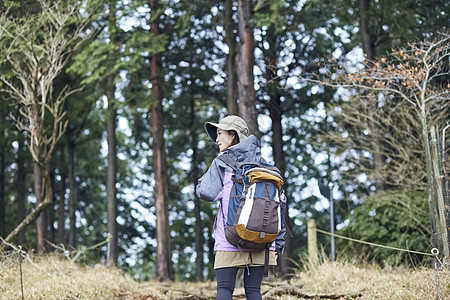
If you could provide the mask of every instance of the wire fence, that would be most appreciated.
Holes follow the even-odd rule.
[[[388,246],[374,243],[347,237],[340,235],[331,233],[320,229],[316,229],[316,231],[325,234],[329,235],[333,235],[336,237],[360,243],[378,247],[394,250],[411,253],[424,255],[431,256],[435,256],[431,253],[429,253],[411,250]]]
[[[317,245],[309,245],[310,241],[316,241],[317,243],[317,238],[310,239],[310,234],[315,235],[319,232],[328,235],[347,240],[368,245],[384,248],[397,251],[405,252],[422,255],[428,256],[432,256],[434,259],[435,279],[436,285],[436,299],[440,300],[439,281],[438,270],[445,270],[445,266],[448,264],[439,259],[439,255],[440,253],[438,248],[433,248],[430,253],[418,251],[383,245],[366,241],[356,239],[340,235],[316,228],[314,220],[309,220],[314,222],[308,222],[308,253],[310,262],[318,262],[318,258],[310,256],[317,256],[317,249]],[[310,250],[315,248],[316,250]]]

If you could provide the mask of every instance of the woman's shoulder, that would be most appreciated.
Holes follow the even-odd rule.
[[[226,152],[222,153],[216,157],[213,161],[213,162],[212,166],[216,166],[214,167],[224,170],[232,170],[232,166],[231,168],[230,164],[232,165],[234,161],[237,161],[234,158],[225,151]]]
[[[251,135],[243,141],[229,148],[225,152],[235,159],[236,161],[241,162],[254,161],[258,160],[261,156],[261,150],[260,146],[259,141],[255,136]]]

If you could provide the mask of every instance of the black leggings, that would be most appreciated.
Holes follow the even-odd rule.
[[[217,300],[232,300],[232,295],[234,290],[237,271],[239,269],[235,267],[228,267],[226,268],[222,268],[216,269],[217,287]],[[256,267],[250,267],[244,271],[244,287],[247,299],[250,300],[262,300],[260,289],[262,280],[264,273],[264,266],[258,266]]]

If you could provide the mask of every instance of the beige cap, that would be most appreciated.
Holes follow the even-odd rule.
[[[235,130],[238,135],[240,143],[241,142],[248,137],[249,133],[248,127],[246,123],[243,119],[235,115],[231,115],[224,118],[218,123],[206,122],[204,126],[206,131],[215,142],[217,138],[217,128],[224,130]]]

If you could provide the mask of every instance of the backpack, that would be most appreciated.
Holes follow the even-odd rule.
[[[268,263],[269,248],[284,227],[284,215],[286,207],[285,197],[283,193],[283,180],[279,170],[275,166],[262,162],[252,162],[238,163],[225,154],[218,157],[234,170],[234,174],[232,177],[233,184],[229,200],[228,212],[225,229],[225,236],[229,243],[241,249],[254,250],[259,250],[266,249],[266,268]]]

